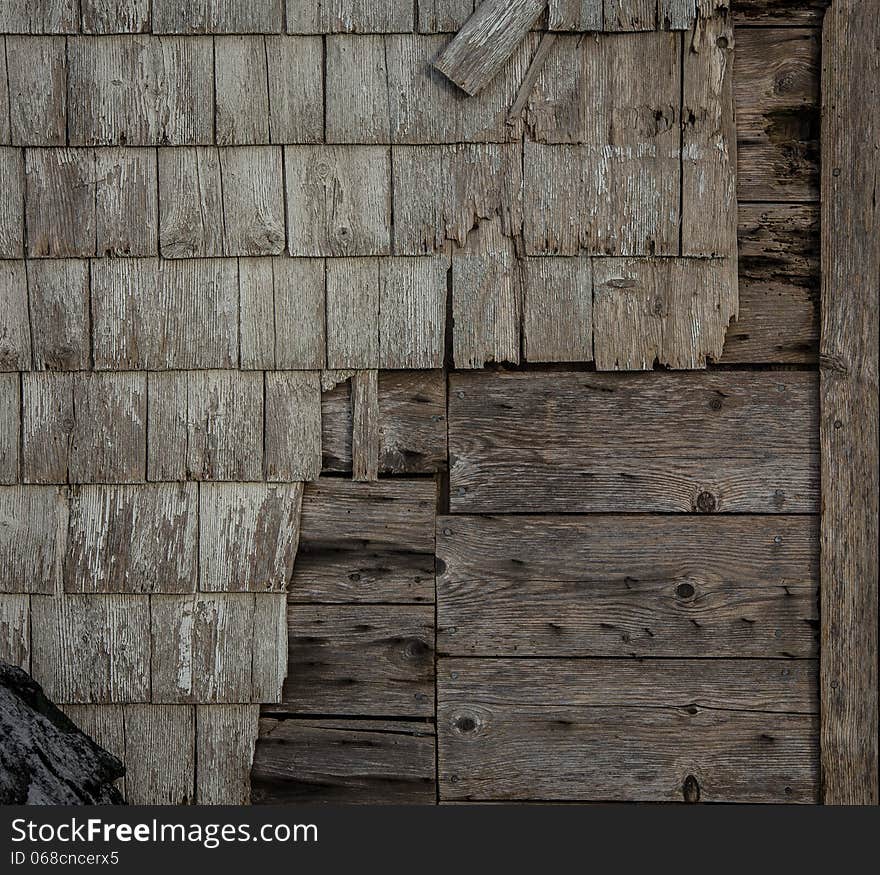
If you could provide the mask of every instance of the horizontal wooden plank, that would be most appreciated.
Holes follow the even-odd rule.
[[[438,651],[447,655],[520,656],[816,657],[818,649],[818,534],[815,517],[703,517],[686,519],[666,516],[472,517],[453,516],[437,518]]]
[[[569,372],[476,373],[451,375],[449,406],[451,508],[454,513],[631,512],[726,512],[813,513],[818,508],[818,399],[816,375],[803,372],[765,373],[724,372],[677,374],[656,372],[636,376]]]
[[[436,504],[436,483],[432,480],[384,480],[374,484],[358,483],[342,478],[326,478],[305,487],[300,542],[290,592],[290,602],[434,602],[434,523]]]
[[[737,0],[731,5],[735,24],[754,26],[781,25],[791,26],[796,25],[806,25],[821,26],[825,12],[831,0]]]
[[[290,633],[288,677],[284,684],[283,709],[296,714],[419,717],[434,716],[434,610],[432,606],[317,605],[311,606],[293,604],[287,609]]]
[[[422,371],[379,371],[379,421],[380,427],[379,470],[381,474],[413,474],[434,473],[446,467],[446,378],[442,370]],[[324,472],[352,472],[352,425],[351,384],[346,378],[324,393],[322,405],[322,444]]]
[[[737,110],[738,162],[737,195],[741,201],[818,201],[820,113],[819,108],[820,31],[815,28],[742,28],[737,32],[736,61],[734,82]]]
[[[261,719],[251,778],[252,802],[256,804],[326,803],[349,804],[430,804],[435,802],[435,751],[434,730],[432,724],[408,721],[344,720],[299,720],[266,716]]]
[[[816,802],[818,792],[816,663],[812,661],[710,660],[629,661],[613,660],[476,660],[444,659],[438,669],[438,731],[440,794],[443,799],[654,801]]]

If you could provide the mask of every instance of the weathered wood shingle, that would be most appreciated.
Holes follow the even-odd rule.
[[[22,150],[6,146],[0,146],[0,258],[21,258],[24,254],[24,224],[22,206],[24,202],[24,164]]]
[[[0,313],[0,372],[27,370],[32,366],[31,350],[32,346],[28,308],[28,295],[26,262],[18,260],[1,260],[0,265],[0,293],[3,303],[3,309]]]
[[[300,0],[287,0],[287,29],[289,33],[309,34],[318,33],[366,33],[411,32],[414,24],[414,8],[411,0],[326,0],[320,4],[304,2]]]
[[[276,33],[281,30],[284,0],[249,0],[245,2],[231,2],[227,0],[197,0],[193,2],[181,2],[177,0],[153,0],[153,33]]]
[[[58,588],[58,560],[64,549],[67,512],[65,496],[54,487],[28,486],[0,486],[0,593],[34,593],[53,594]]]
[[[320,376],[318,371],[270,372],[265,374],[265,424],[264,428],[265,474],[267,480],[279,482],[305,481],[317,479],[321,471],[321,409]]]
[[[0,33],[43,34],[54,34],[76,33],[79,28],[79,13],[77,0],[19,0],[0,0]]]
[[[152,149],[109,148],[95,150],[96,208],[96,252],[97,256],[154,256],[158,254],[158,176],[156,151]]]
[[[9,94],[9,108],[12,144],[26,146],[63,146],[66,142],[67,114],[67,71],[66,40],[63,36],[25,37],[7,36],[6,41],[6,60]]]

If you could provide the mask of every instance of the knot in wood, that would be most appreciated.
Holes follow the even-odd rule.
[[[692,804],[700,802],[701,789],[696,777],[692,775],[688,775],[684,781],[682,789],[684,802]]]
[[[717,501],[715,497],[711,492],[704,491],[699,494],[697,499],[696,506],[699,511],[703,513],[712,513],[716,511],[717,507]]]

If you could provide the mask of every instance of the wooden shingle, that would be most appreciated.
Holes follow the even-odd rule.
[[[221,36],[214,39],[214,69],[216,93],[216,115],[215,138],[218,145],[264,144],[269,142],[269,106],[267,54],[264,38],[260,36]]]
[[[153,33],[245,33],[277,33],[282,29],[283,6],[284,0],[249,0],[245,2],[231,2],[227,0],[201,0],[183,3],[178,0],[153,0]]]
[[[41,34],[55,34],[76,33],[79,28],[79,12],[77,0],[19,0],[0,0],[0,33]]]
[[[259,707],[252,705],[206,705],[196,707],[196,755],[199,766],[197,773],[197,799],[199,805],[233,804],[246,805],[250,803],[251,795],[250,775],[255,743],[258,733]]]
[[[265,456],[265,476],[268,481],[283,482],[315,480],[321,473],[321,408],[320,375],[318,371],[287,371],[265,373],[265,425],[264,434]]]
[[[25,594],[0,594],[0,660],[30,672],[30,596]]]
[[[68,482],[68,472],[71,444],[76,426],[74,413],[73,386],[76,375],[69,373],[60,374],[48,373],[24,373],[21,378],[21,474],[23,483],[49,483],[62,484]]]
[[[379,259],[373,258],[328,259],[326,269],[327,364],[330,369],[377,368],[379,359]]]
[[[659,29],[676,30],[686,30],[690,28],[696,17],[696,8],[697,0],[658,0],[658,16],[657,25]]]
[[[9,112],[10,106],[8,87],[8,76],[6,58],[6,36],[0,36],[0,146],[9,145],[11,141],[10,124],[11,121]]]
[[[268,74],[270,142],[279,144],[318,143],[322,141],[324,121],[323,42],[321,36],[267,36],[265,41]]]
[[[255,595],[253,623],[252,702],[274,704],[281,701],[283,684],[288,671],[288,643],[287,594],[264,593]]]
[[[24,201],[24,166],[22,149],[0,146],[0,259],[22,258],[24,254],[24,224],[22,214],[22,205]]]
[[[456,33],[474,12],[475,0],[420,0],[418,7],[419,18],[417,23],[419,33]]]
[[[325,284],[324,259],[283,258],[273,259],[275,334],[275,366],[280,369],[321,369],[325,362]]]
[[[19,482],[19,471],[21,462],[20,437],[22,428],[21,407],[21,386],[19,374],[14,373],[0,373],[0,484],[14,484]]]
[[[58,561],[64,550],[64,536],[67,515],[66,498],[55,487],[31,486],[0,486],[0,593],[34,593],[53,594],[58,588]]]
[[[28,309],[28,296],[26,262],[18,260],[0,260],[0,297],[4,303],[0,315],[0,372],[27,370],[32,367],[30,323]]]
[[[97,256],[154,256],[158,254],[158,178],[156,150],[151,149],[125,148],[110,148],[95,150]]]
[[[614,32],[653,31],[657,24],[657,0],[604,0],[604,9],[603,26],[604,30]]]
[[[378,370],[357,370],[352,379],[352,436],[353,480],[360,482],[370,482],[378,480],[380,444],[380,433],[378,391]]]
[[[603,30],[603,0],[549,0],[549,29],[555,31],[590,31],[597,32]]]
[[[413,3],[409,0],[326,0],[320,4],[303,2],[299,0],[287,0],[287,33],[309,34],[318,33],[366,33],[411,32],[414,24]]]
[[[6,41],[6,62],[8,74],[10,124],[12,144],[26,146],[63,146],[66,142],[67,114],[67,80],[66,39],[62,36],[21,37],[7,36]]]
[[[141,33],[151,30],[151,5],[154,0],[80,0],[82,31],[89,34]]]

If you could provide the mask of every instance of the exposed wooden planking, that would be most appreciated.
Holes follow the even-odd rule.
[[[0,316],[0,372],[21,371],[30,369],[32,365],[32,349],[30,329],[26,263],[18,260],[0,260],[0,296],[3,302],[2,316]]]
[[[450,377],[449,418],[451,501],[452,512],[710,512],[815,513],[818,507],[817,379],[805,372],[609,375],[582,373],[470,373]]]
[[[200,489],[200,525],[199,544],[200,566],[200,590],[208,592],[260,592],[285,591],[291,578],[299,539],[299,521],[302,498],[302,483],[278,485],[237,484],[204,484]]]
[[[254,595],[250,593],[200,593],[193,595],[154,595],[150,597],[151,612],[149,625],[153,643],[151,669],[153,702],[202,704],[223,703],[249,703],[252,699],[252,672],[254,620]],[[269,598],[264,595],[255,598]]]
[[[324,112],[323,43],[321,36],[266,36],[265,43],[268,77],[270,142],[275,143],[320,143],[323,139]]]
[[[252,801],[258,804],[325,803],[348,804],[434,804],[435,797],[434,729],[430,724],[418,722],[362,720],[302,720],[267,717],[260,720],[252,777]],[[295,758],[290,756],[291,747],[297,751]]]
[[[379,363],[381,368],[425,369],[442,367],[444,355],[447,270],[447,260],[437,258],[394,258],[382,260],[379,267]]]
[[[6,36],[6,63],[8,82],[9,114],[12,145],[25,146],[64,146],[66,142],[67,116],[67,76],[66,39],[62,36]]]
[[[139,259],[99,259],[91,263],[94,364],[97,369],[116,369],[231,368],[238,364],[238,321],[239,295],[236,261],[222,259],[175,260]]]
[[[394,251],[396,255],[428,255],[444,251],[450,241],[463,246],[472,230],[481,222],[497,216],[501,219],[502,232],[510,238],[520,233],[522,222],[522,171],[521,150],[518,145],[464,144],[447,146],[397,146],[393,148],[394,164]]]
[[[438,671],[439,695],[438,732],[440,792],[443,799],[661,801],[815,802],[820,788],[815,752],[817,738],[814,663],[682,660],[644,662],[544,660],[442,660]]]
[[[268,57],[264,38],[260,36],[219,36],[214,39],[214,66],[216,97],[216,113],[215,142],[220,146],[269,143],[269,98]]]
[[[143,146],[207,144],[213,142],[214,112],[213,54],[210,37],[181,38],[171,37],[125,36],[95,37],[85,36],[68,39],[70,145],[102,145]]]
[[[554,31],[590,31],[597,32],[603,30],[603,0],[550,0],[549,7],[549,30]]]
[[[615,32],[653,31],[657,25],[657,0],[604,0],[603,30]]]
[[[197,488],[195,484],[169,484],[129,486],[83,486],[70,491],[69,521],[64,559],[64,589],[68,592],[97,593],[171,593],[196,591],[198,580],[198,538],[199,524]]]
[[[194,780],[196,769],[194,709],[187,705],[128,705],[124,710],[126,782],[126,802],[131,805],[177,805],[190,804],[195,801]]]
[[[434,473],[446,467],[446,394],[445,377],[442,371],[379,371],[380,472],[397,474]],[[352,432],[353,428],[350,383],[344,382],[324,394],[322,409],[322,442],[324,471],[347,472],[352,470]]]
[[[81,731],[126,765],[125,732],[124,712],[126,705],[72,705],[68,704],[63,706],[63,711]],[[120,778],[116,783],[121,793],[125,798],[125,778]]]
[[[489,362],[520,362],[520,330],[522,307],[522,276],[513,241],[503,235],[500,221],[497,217],[478,226],[469,237],[465,248],[452,256],[453,355],[456,368],[478,368]]]
[[[281,257],[273,261],[276,347],[276,367],[280,369],[322,369],[325,365],[325,279],[324,260],[319,258],[313,259]]]
[[[433,62],[434,66],[471,97],[481,92],[502,69],[546,8],[546,0],[483,0],[448,45]]]
[[[352,417],[353,425],[352,438],[353,480],[361,482],[369,482],[378,480],[380,432],[378,390],[378,370],[357,370],[352,379]]]
[[[0,484],[14,484],[19,482],[21,458],[22,410],[22,396],[20,378],[17,373],[1,373],[0,378]]]
[[[369,146],[287,146],[285,150],[285,175],[287,191],[288,243],[290,254],[296,256],[329,256],[384,255],[391,251],[391,157],[388,148]]]
[[[249,0],[245,3],[222,0],[200,0],[196,2],[182,3],[177,0],[153,0],[153,33],[266,33],[279,32],[282,28],[284,0]]]
[[[86,260],[32,260],[27,262],[27,277],[33,357],[34,370],[88,370],[90,366],[90,316],[89,265]]]
[[[817,657],[818,653],[818,536],[814,519],[807,517],[750,517],[704,518],[609,516],[569,517],[454,517],[437,519],[438,648],[450,655],[517,656]]]
[[[95,173],[94,151],[90,149],[27,149],[25,153],[25,172],[27,176],[25,216],[27,227],[28,255],[32,257],[64,257],[91,256],[95,254],[96,234]]]
[[[830,0],[738,0],[733,6],[734,20],[737,25],[812,25],[817,26],[821,25]]]
[[[151,149],[99,149],[95,151],[97,250],[98,256],[156,256],[158,252],[158,177],[156,151]]]
[[[5,374],[0,381],[0,390],[5,386],[7,399],[13,396],[13,401],[0,407],[0,411],[7,411],[6,430],[11,433],[9,413],[11,410],[15,437],[21,436],[21,480],[25,483],[53,483],[62,484],[68,482],[68,470],[71,442],[76,426],[73,403],[74,374],[26,373],[21,376],[21,391],[19,395],[17,380],[10,384]],[[6,447],[6,482],[16,482],[18,478],[19,447],[17,438],[0,444],[0,462]],[[0,479],[4,466],[0,465]],[[0,414],[0,425],[4,421]]]
[[[261,480],[263,476],[263,437],[264,391],[262,374],[258,372],[215,371],[151,373],[149,382],[150,408],[149,475],[151,480]]]
[[[314,480],[320,475],[322,462],[321,437],[321,405],[320,374],[316,371],[265,373],[265,429],[264,436],[265,458],[265,476],[267,480],[285,482]]]
[[[756,362],[811,363],[818,361],[818,317],[820,276],[819,257],[819,211],[816,205],[782,204],[742,204],[739,209],[739,315],[728,331],[722,359],[724,363]]]
[[[26,594],[8,594],[0,593],[0,660],[30,672],[30,597]]]
[[[29,486],[2,486],[0,490],[0,593],[34,593],[53,594],[59,587],[59,564],[65,548],[65,534],[67,515],[66,499],[55,487]]]
[[[336,33],[366,33],[407,32],[412,31],[414,20],[412,0],[326,0],[319,4],[304,3],[299,0],[287,0],[287,33],[313,34]]]
[[[151,7],[153,0],[80,0],[82,32],[92,34],[141,33],[151,31]]]
[[[293,605],[289,607],[290,647],[288,676],[284,687],[283,706],[297,714],[418,717],[434,715],[434,609],[430,606],[377,606],[360,604],[355,606],[333,605]]]
[[[721,360],[727,327],[737,314],[738,298],[735,265],[730,259],[606,259],[594,259],[593,335],[596,366],[600,370],[650,370],[656,362],[674,369],[699,369],[706,366],[707,360]]]
[[[877,199],[877,147],[880,131],[878,40],[880,32],[876,10],[850,0],[837,0],[826,17],[823,35],[822,104],[822,284],[821,381],[822,548],[821,749],[824,803],[878,805],[878,495],[878,278],[880,274],[880,206]]]
[[[738,156],[737,188],[740,201],[818,201],[819,161],[819,73],[821,48],[817,29],[780,27],[776,28],[742,28],[737,31],[736,70],[733,82],[737,106]]]
[[[150,696],[150,608],[148,596],[138,595],[69,595],[59,596],[35,595],[31,597],[32,634],[32,673],[51,700],[71,704],[118,704],[148,701]]]
[[[457,32],[471,16],[474,10],[475,0],[419,0],[418,8],[418,32],[423,33],[436,33]]]
[[[273,704],[281,701],[283,684],[287,673],[288,661],[287,593],[275,594],[264,594],[256,595],[254,602],[253,632],[252,687],[251,702]]]
[[[591,361],[593,357],[593,280],[592,263],[589,258],[527,258],[522,261],[523,285],[523,351],[526,362],[560,362]]]
[[[196,707],[196,761],[198,765],[196,772],[196,798],[199,805],[246,805],[250,803],[250,774],[256,740],[258,733],[259,707],[255,705],[207,705]]]
[[[734,31],[728,13],[725,9],[698,21],[684,51],[682,126],[682,180],[681,254],[687,256],[712,256],[737,257],[737,233],[736,157],[737,139],[733,87]],[[735,276],[735,264],[730,267]]]
[[[379,363],[379,260],[374,258],[327,259],[326,275],[327,364],[330,369],[360,368],[376,368]]]
[[[76,33],[79,25],[78,0],[28,0],[24,3],[19,0],[3,0],[0,4],[0,33],[48,34],[57,33]]]
[[[290,591],[290,602],[432,602],[434,598],[434,540],[433,531],[436,500],[436,484],[429,480],[386,480],[372,484],[360,484],[338,478],[327,478],[305,486],[300,545]]]
[[[0,258],[21,258],[24,254],[24,236],[23,207],[25,199],[24,164],[22,149],[0,146]]]

